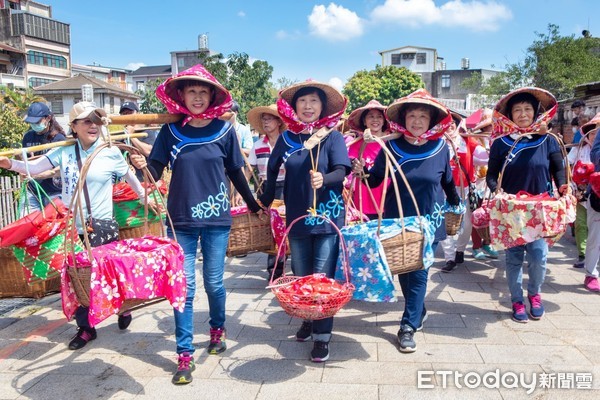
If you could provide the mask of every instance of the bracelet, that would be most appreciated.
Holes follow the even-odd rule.
[[[260,199],[256,198],[257,205],[258,204],[261,208],[261,209],[265,210],[267,209],[261,201]]]

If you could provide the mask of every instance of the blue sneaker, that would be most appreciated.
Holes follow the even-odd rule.
[[[525,305],[521,302],[515,302],[511,305],[513,310],[512,319],[516,322],[523,323],[527,323],[528,321],[528,317],[526,311]]]
[[[532,319],[537,320],[541,319],[544,313],[544,309],[541,298],[540,294],[539,293],[537,294],[532,296],[528,296],[528,298],[530,305],[530,315]]]
[[[480,248],[473,250],[473,258],[475,258],[477,260],[482,260],[486,259],[486,255],[482,249]]]
[[[497,259],[498,257],[498,252],[491,247],[491,245],[483,245],[482,248],[483,251],[488,258]]]

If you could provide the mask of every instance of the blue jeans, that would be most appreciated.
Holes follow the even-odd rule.
[[[327,277],[333,278],[339,253],[339,238],[337,234],[323,234],[319,235],[314,235],[298,237],[289,237],[291,256],[291,265],[294,275],[299,276],[306,276],[315,273],[325,273]],[[329,342],[333,325],[333,317],[313,321],[312,335],[314,340]]]
[[[424,301],[426,295],[428,276],[428,269],[419,270],[398,275],[401,288],[405,301],[404,312],[400,324],[401,327],[408,324],[415,332],[420,325],[423,314],[425,308]],[[434,254],[439,242],[433,242],[432,246]]]
[[[522,286],[523,268],[524,257],[525,253],[528,264],[528,276],[529,278],[527,287],[528,295],[532,296],[540,293],[545,277],[546,269],[546,262],[548,251],[548,245],[544,239],[539,239],[528,244],[511,248],[505,250],[506,262],[506,274],[511,297],[511,302],[524,302]]]
[[[203,280],[208,299],[209,309],[209,323],[212,328],[222,328],[225,323],[225,308],[226,292],[223,281],[225,257],[231,226],[210,226],[201,228],[193,228],[175,227],[175,235],[184,252],[184,270],[186,278],[187,293],[184,311],[180,312],[174,309],[175,323],[175,330],[177,349],[178,354],[185,352],[193,354],[195,350],[193,343],[193,304],[196,287],[196,271],[195,267],[199,237],[203,259]],[[172,230],[168,227],[167,232],[169,237],[173,238]]]

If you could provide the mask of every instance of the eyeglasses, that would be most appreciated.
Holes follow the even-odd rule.
[[[261,117],[261,121],[266,122],[270,122],[275,120],[275,118],[273,117]]]
[[[87,126],[90,126],[96,124],[90,119],[86,119],[80,120],[82,119],[74,121],[77,123],[80,123]]]

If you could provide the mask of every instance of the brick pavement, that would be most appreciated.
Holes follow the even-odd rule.
[[[191,399],[305,399],[309,398],[348,399],[520,399],[528,397],[525,388],[467,388],[460,379],[458,388],[451,378],[443,388],[443,371],[473,372],[473,377],[496,372],[506,378],[512,373],[523,373],[528,383],[535,374],[537,379],[568,374],[553,382],[554,389],[535,388],[530,397],[541,399],[597,399],[600,386],[600,346],[598,339],[600,320],[600,295],[587,292],[583,287],[583,271],[571,268],[575,254],[573,238],[567,234],[550,252],[549,267],[543,297],[547,313],[541,321],[518,324],[510,321],[510,302],[503,271],[503,258],[481,262],[466,256],[466,262],[450,274],[440,274],[441,259],[432,267],[426,302],[429,314],[424,330],[416,334],[417,352],[404,355],[397,350],[396,335],[403,302],[384,304],[352,302],[336,316],[330,361],[316,365],[308,360],[311,344],[295,342],[293,336],[300,322],[284,314],[270,292],[264,288],[266,255],[254,254],[242,259],[229,259],[226,273],[228,350],[220,356],[208,356],[204,350],[208,343],[208,317],[205,294],[198,289],[195,310],[197,367],[192,384],[183,387],[171,385],[170,380],[175,368],[174,322],[167,302],[137,310],[129,330],[119,331],[114,317],[98,326],[98,338],[79,352],[68,351],[66,344],[76,330],[73,322],[67,323],[62,314],[58,295],[49,296],[0,319],[0,399],[163,399],[178,395]],[[591,373],[593,390],[557,388],[585,375]],[[433,389],[417,389],[418,371],[436,371],[432,378]]]

